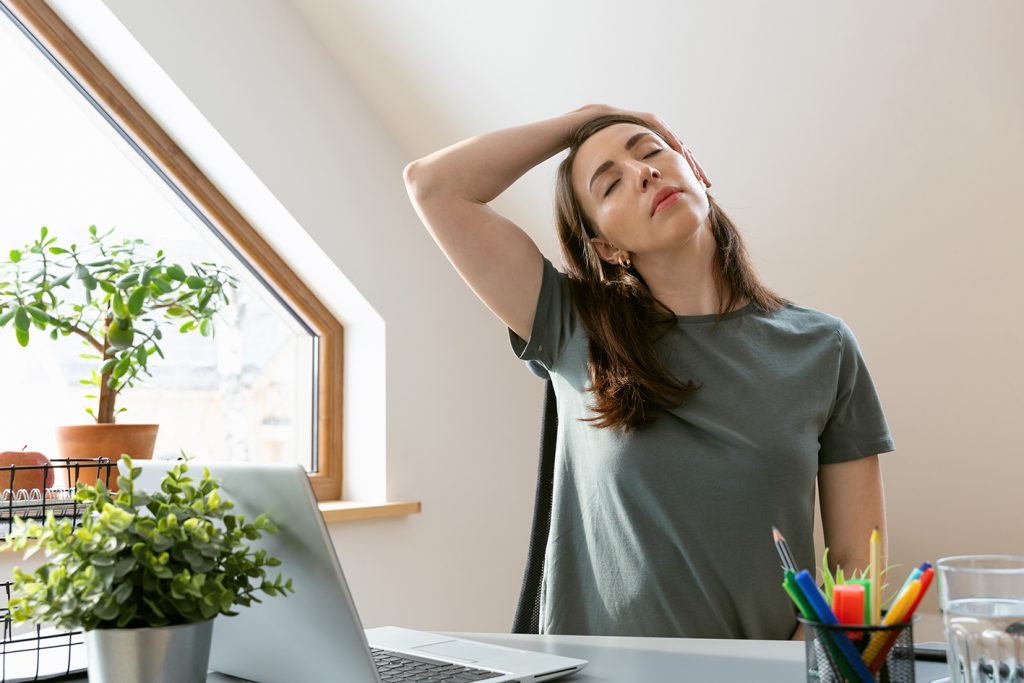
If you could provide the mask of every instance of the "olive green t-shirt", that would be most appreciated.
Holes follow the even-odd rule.
[[[587,367],[588,340],[572,308],[566,277],[545,260],[542,285],[529,343],[509,331],[515,353],[552,378],[559,413],[551,527],[546,553],[541,600],[541,633],[643,636],[786,639],[796,627],[794,608],[781,587],[782,573],[770,532],[773,524],[786,536],[799,567],[814,570],[813,531],[815,479],[820,465],[844,462],[895,449],[875,390],[854,335],[840,318],[793,304],[769,314],[752,303],[725,316],[715,329],[715,315],[678,316],[678,325],[657,343],[674,375],[703,385],[678,408],[661,412],[652,423],[628,433],[594,426],[579,419],[593,416]]]

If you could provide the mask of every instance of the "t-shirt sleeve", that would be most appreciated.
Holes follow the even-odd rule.
[[[891,451],[895,448],[880,402],[855,336],[845,322],[841,321],[837,333],[839,337],[839,363],[835,400],[823,431],[820,436],[819,464],[840,463]]]
[[[573,310],[566,276],[556,270],[549,260],[544,258],[542,281],[538,298],[536,311],[529,340],[524,340],[509,328],[509,337],[513,350],[519,358],[527,362],[528,367],[536,374],[544,378],[555,364],[576,328],[577,323]]]

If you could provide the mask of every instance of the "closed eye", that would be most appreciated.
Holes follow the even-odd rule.
[[[611,183],[608,187],[602,198],[607,197],[611,192],[614,187],[618,184],[619,180],[618,179]],[[656,155],[662,151],[662,148],[657,148],[643,157],[645,159],[652,157]]]

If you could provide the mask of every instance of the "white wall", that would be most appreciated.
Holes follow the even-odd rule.
[[[685,111],[721,202],[744,230],[765,281],[798,302],[842,316],[858,334],[900,450],[884,458],[893,562],[909,565],[955,552],[1024,552],[1015,524],[1020,472],[1016,426],[1024,405],[1017,275],[1023,246],[1019,161],[1024,155],[1024,91],[1018,74],[1024,51],[1016,37],[1021,4],[952,2],[746,3],[704,4],[630,34],[602,14],[608,40],[628,41],[579,69],[580,78],[614,79],[620,87],[571,88],[572,106],[599,100],[660,111],[661,102]],[[420,227],[402,188],[401,167],[414,156],[395,141],[432,139],[437,146],[456,140],[410,134],[420,112],[409,109],[378,116],[388,90],[411,92],[394,60],[348,62],[363,84],[350,82],[307,25],[285,2],[107,0],[108,6],[380,313],[387,325],[388,494],[423,500],[424,513],[410,518],[336,526],[333,533],[367,624],[395,623],[428,628],[505,630],[510,623],[527,541],[541,387],[508,352],[502,328],[465,288]],[[504,105],[486,97],[496,87],[516,88],[520,115],[533,95],[549,115],[564,111],[563,74],[552,79],[539,59],[487,86],[484,78],[503,43],[542,46],[531,20],[507,16],[516,29],[491,35],[492,56],[460,60],[466,71],[434,95],[448,98],[464,82],[487,102],[451,127],[470,136],[470,114]],[[415,5],[427,18],[414,22],[422,50],[474,37],[474,29],[458,24],[459,3]],[[685,85],[669,98],[640,76],[655,65],[686,69]],[[686,56],[668,52],[655,28],[674,26]],[[540,32],[574,19],[548,14]],[[425,127],[444,120],[435,109],[423,112]],[[406,127],[394,136],[380,121]],[[413,6],[383,3],[394,14]],[[576,13],[576,2],[550,10]],[[541,201],[530,215],[550,215]],[[418,30],[437,11],[429,32]],[[603,71],[606,58],[620,71]],[[526,183],[549,182],[535,173]]]

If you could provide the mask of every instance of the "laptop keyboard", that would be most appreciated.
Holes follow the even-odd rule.
[[[382,649],[370,647],[379,674],[383,683],[467,683],[502,677],[502,673],[476,668],[417,658]]]

